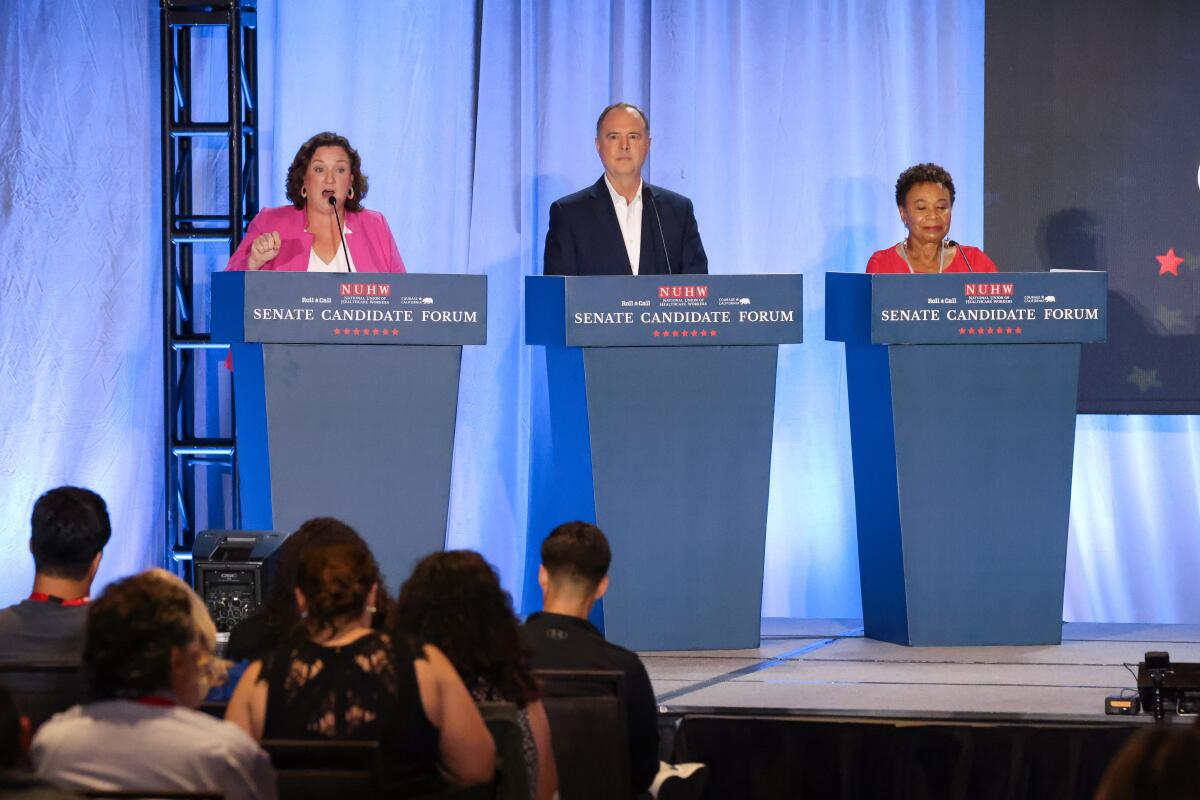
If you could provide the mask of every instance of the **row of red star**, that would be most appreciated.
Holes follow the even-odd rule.
[[[960,327],[959,331],[960,335],[1002,334],[1022,334],[1022,328],[1018,327],[1014,328],[1010,327],[1006,328],[964,328]]]
[[[718,335],[716,330],[681,330],[662,330],[664,331],[654,330],[652,335],[655,337],[677,337],[681,336],[702,337],[715,337]]]
[[[397,329],[377,328],[373,329],[360,328],[351,329],[347,328],[345,329],[335,328],[333,332],[336,335],[399,335],[399,330]]]

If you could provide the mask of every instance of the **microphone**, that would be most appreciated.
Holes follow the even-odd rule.
[[[328,199],[335,215],[335,219],[337,223],[339,234],[341,238],[342,248],[347,267],[347,272],[350,273],[355,271],[349,261],[348,252],[345,241],[340,218],[337,211],[337,205],[335,196],[331,195]]]
[[[663,247],[668,273],[673,275],[673,271],[671,267],[668,252],[660,216],[652,193],[647,186],[645,194],[649,199],[654,211],[657,222],[660,239]]]
[[[970,273],[975,271],[967,258],[964,248],[953,240],[948,240],[948,243],[952,246],[958,248],[959,253],[962,255],[964,262],[967,266]]]

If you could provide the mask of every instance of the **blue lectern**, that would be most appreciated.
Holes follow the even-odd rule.
[[[911,645],[1056,644],[1060,642],[1080,351],[1081,343],[1105,340],[1107,273],[1100,272],[911,275],[826,274],[826,339],[845,342],[863,613],[867,637]]]
[[[799,275],[693,276],[526,278],[526,342],[543,346],[548,390],[550,476],[532,491],[552,494],[556,517],[531,534],[527,554],[527,576],[537,569],[540,543],[552,524],[574,518],[595,521],[609,537],[613,551],[610,589],[604,600],[605,636],[631,649],[652,650],[754,647],[758,646],[778,345],[802,341],[802,287]]]
[[[357,529],[369,543],[392,586],[407,576],[417,558],[444,547],[462,345],[486,342],[486,278],[482,276],[230,272],[212,276],[212,340],[232,343],[241,526],[250,529],[290,531],[315,516],[335,516]]]

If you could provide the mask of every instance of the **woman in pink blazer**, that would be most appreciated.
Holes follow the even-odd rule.
[[[285,193],[291,205],[264,209],[250,223],[247,234],[228,262],[227,270],[313,271],[329,272],[405,272],[405,268],[387,221],[379,212],[364,209],[361,203],[368,190],[367,177],[362,173],[360,156],[344,136],[324,131],[312,137],[301,146],[288,170]]]

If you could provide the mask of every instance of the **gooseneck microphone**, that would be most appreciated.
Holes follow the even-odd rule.
[[[964,248],[953,240],[947,240],[948,244],[954,247],[958,248],[959,253],[962,255],[964,262],[967,266],[969,271],[973,273],[974,269],[967,258]]]
[[[660,236],[660,240],[663,246],[664,254],[669,275],[673,273],[670,262],[660,217],[658,209],[652,193],[647,186],[645,194],[649,199],[654,211]]]
[[[336,197],[332,195],[329,198],[329,203],[333,209],[335,216],[342,245],[342,249],[346,263],[348,273],[355,271],[349,261],[348,252],[346,245],[342,228],[341,220],[338,214],[337,207]]]

